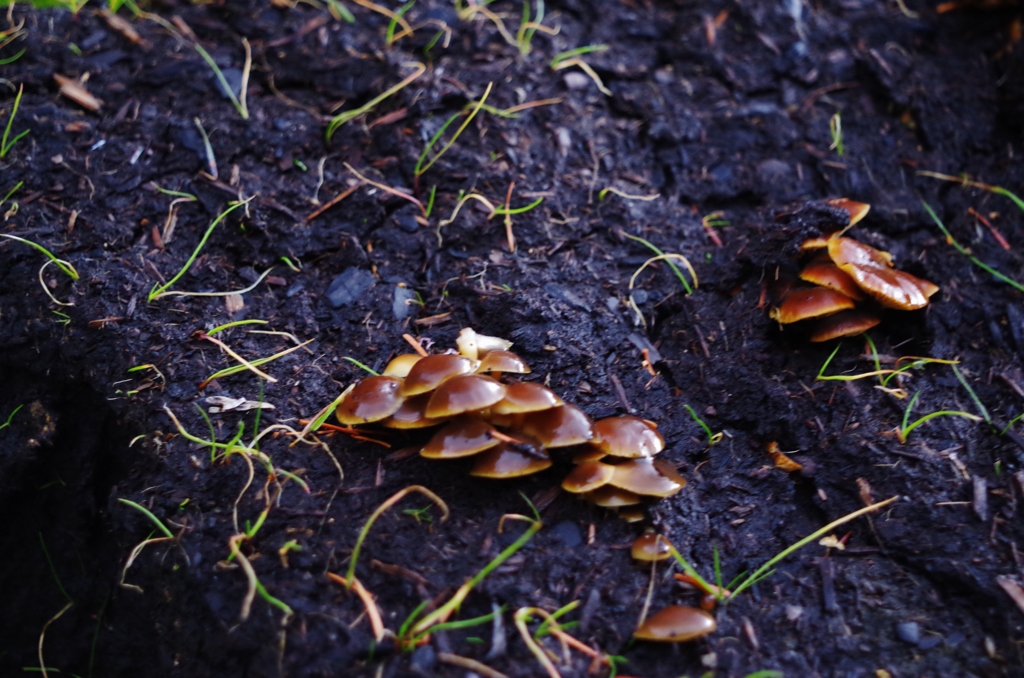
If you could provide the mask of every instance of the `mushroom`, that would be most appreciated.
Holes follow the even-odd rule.
[[[833,262],[853,279],[857,285],[874,298],[883,306],[904,310],[914,310],[922,308],[929,303],[929,297],[940,289],[931,282],[916,277],[908,273],[891,268],[892,260],[889,254],[849,238],[834,237],[829,240],[828,253]]]
[[[800,279],[811,283],[837,291],[852,299],[859,301],[865,298],[864,294],[855,281],[832,262],[811,262],[799,274]]]
[[[607,455],[606,453],[591,442],[583,447],[572,456],[571,461],[575,464],[581,464],[590,461],[598,461],[604,459]]]
[[[609,508],[615,508],[639,504],[641,500],[639,495],[633,492],[608,485],[606,485],[595,490],[585,494],[586,498],[599,506]]]
[[[523,359],[513,352],[505,350],[494,350],[483,355],[480,359],[480,364],[476,371],[479,372],[506,372],[520,374],[526,374],[531,372],[530,368]]]
[[[676,470],[672,465],[660,460],[655,460],[648,458],[637,458],[614,466],[615,472],[608,484],[612,486],[644,496],[666,497],[677,493],[686,485],[686,481]]]
[[[863,219],[870,210],[871,205],[854,201],[847,198],[838,198],[825,201],[829,205],[844,210],[848,215],[848,224],[847,228],[854,225]]]
[[[624,507],[618,511],[618,516],[628,523],[634,523],[642,521],[645,519],[645,514],[642,508],[636,506]]]
[[[570,493],[587,493],[606,485],[610,482],[615,472],[614,466],[597,461],[590,461],[578,464],[562,482],[561,487]]]
[[[382,376],[372,376],[361,381],[349,390],[336,408],[336,417],[341,423],[348,426],[377,422],[391,416],[400,408],[404,399],[399,393],[402,380],[394,377]]]
[[[860,334],[879,324],[880,320],[875,316],[869,313],[857,310],[846,310],[822,319],[818,321],[810,338],[811,342],[819,343],[842,337]]]
[[[668,559],[671,555],[670,545],[665,537],[652,531],[646,531],[635,540],[631,548],[631,555],[635,560],[648,561],[659,561]]]
[[[628,415],[602,419],[594,423],[593,432],[598,439],[593,444],[607,455],[626,458],[654,457],[664,449],[665,442],[663,437],[651,423],[633,416]]]
[[[405,399],[393,414],[380,422],[382,426],[394,429],[419,429],[439,425],[446,420],[426,417],[425,410],[431,394],[426,393]]]
[[[400,354],[391,360],[387,365],[382,373],[383,376],[390,376],[402,378],[407,377],[411,369],[423,356],[416,354]]]
[[[460,354],[470,359],[475,360],[490,351],[497,350],[507,350],[512,346],[512,342],[499,338],[479,334],[470,328],[462,328],[456,340],[456,344]]]
[[[589,418],[579,409],[569,404],[564,404],[558,407],[528,414],[523,420],[522,431],[527,434],[539,440],[547,448],[564,447],[589,442],[594,439],[593,425]]]
[[[402,395],[408,397],[432,391],[449,379],[456,376],[474,372],[478,363],[462,356],[447,354],[425,356],[413,364],[405,379],[401,391]]]
[[[420,451],[422,457],[434,459],[448,459],[459,458],[474,455],[496,446],[501,442],[497,436],[498,432],[490,424],[475,417],[463,417],[450,423],[436,433],[431,439]]]
[[[563,405],[564,401],[549,389],[536,383],[528,382],[518,382],[507,385],[506,396],[491,409],[492,413],[499,415],[508,415],[540,411]],[[484,357],[484,362],[488,359]]]
[[[770,310],[770,317],[782,324],[787,324],[811,318],[825,316],[854,307],[854,301],[849,297],[841,293],[825,287],[815,287],[807,289],[798,289],[790,292],[779,306]]]
[[[674,605],[666,608],[647,619],[634,634],[635,639],[662,642],[686,642],[709,634],[715,631],[717,627],[714,617],[706,611],[686,606]]]
[[[477,477],[498,478],[513,478],[528,475],[542,471],[550,467],[552,462],[538,443],[534,446],[525,442],[517,444],[503,443],[478,455],[470,474]]]
[[[504,398],[507,388],[502,384],[487,376],[476,374],[463,374],[447,379],[433,392],[427,406],[425,414],[433,418],[453,416],[459,414],[489,408]]]

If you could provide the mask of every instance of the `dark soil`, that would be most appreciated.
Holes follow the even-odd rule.
[[[0,195],[23,182],[3,209],[2,231],[41,243],[82,273],[74,283],[24,243],[0,239],[0,423],[21,406],[0,433],[0,600],[0,675],[39,670],[84,676],[467,676],[442,652],[476,659],[511,677],[545,675],[512,623],[515,609],[582,604],[566,616],[579,640],[627,660],[619,672],[636,676],[741,676],[768,669],[790,676],[1024,676],[1024,616],[1009,594],[1022,580],[1024,458],[1019,423],[999,434],[1024,408],[1024,295],[980,269],[949,245],[921,206],[925,199],[977,258],[1021,281],[1024,218],[1006,197],[916,174],[920,170],[969,175],[1014,190],[1021,186],[1022,50],[1005,29],[1019,19],[1018,9],[936,11],[930,3],[908,0],[913,19],[891,2],[551,1],[531,53],[522,56],[483,15],[460,21],[450,2],[421,0],[406,15],[417,31],[386,46],[387,17],[353,4],[354,25],[310,5],[155,3],[156,15],[183,20],[234,83],[240,78],[246,37],[254,56],[244,121],[191,44],[144,17],[131,22],[144,42],[135,45],[88,6],[79,13],[14,9],[26,32],[0,54],[26,53],[2,69],[5,125],[17,86],[25,91],[11,134],[30,129],[1,162]],[[513,340],[538,377],[594,418],[630,411],[657,422],[689,487],[648,508],[649,519],[709,578],[716,549],[726,581],[865,503],[898,496],[884,511],[838,528],[846,550],[809,545],[758,586],[716,610],[718,633],[683,646],[630,643],[652,574],[631,562],[627,548],[640,529],[556,489],[569,464],[517,482],[470,480],[464,464],[431,462],[407,453],[421,436],[372,433],[391,448],[341,435],[323,436],[345,477],[324,448],[268,433],[259,448],[309,487],[249,467],[240,453],[212,464],[210,450],[179,435],[168,409],[194,437],[211,435],[197,408],[216,395],[267,401],[273,411],[210,414],[217,441],[310,417],[364,374],[347,356],[378,369],[407,346],[404,331],[445,349],[463,325]],[[887,368],[900,355],[955,360],[977,403],[949,365],[931,364],[888,384],[918,395],[910,421],[931,411],[987,409],[993,423],[940,415],[898,440],[909,399],[875,388],[877,380],[816,381],[835,344],[810,345],[801,329],[781,331],[767,316],[776,281],[793,275],[799,239],[843,224],[820,200],[838,195],[873,205],[851,235],[892,252],[899,266],[943,287],[925,311],[888,313],[871,335]],[[505,605],[502,622],[439,633],[413,653],[375,642],[361,602],[325,575],[344,572],[361,526],[385,498],[414,483],[435,491],[452,510],[446,522],[417,495],[382,516],[369,534],[356,570],[393,633],[423,600],[442,601],[523,532],[521,522],[497,532],[503,513],[530,513],[522,494],[540,506],[544,529],[470,595],[457,618],[469,619]],[[494,108],[558,98],[508,119],[483,111],[418,182],[413,170],[427,138],[489,85]],[[237,308],[220,297],[168,296],[147,302],[150,287],[181,269],[213,219],[238,197],[252,200],[223,220],[173,291],[211,292],[244,289],[273,267]],[[264,366],[273,384],[246,372],[197,386],[234,360],[195,333],[245,318],[266,321],[216,335],[250,361],[311,340],[311,344]],[[662,262],[644,269],[633,292],[644,322],[628,307],[630,277],[652,253],[623,232],[689,258],[701,283],[689,296]],[[268,505],[265,523],[240,547],[268,592],[295,611],[292,619],[258,596],[246,621],[239,621],[248,583],[228,539],[256,523]],[[512,218],[518,249],[509,253],[503,221],[472,201],[446,226],[461,191],[473,190],[502,206],[512,182],[511,207],[544,203]],[[408,200],[365,186],[312,220],[305,218],[356,180],[346,163],[375,182],[436,199],[427,220]],[[363,105],[412,72],[410,60],[427,64],[423,77],[324,140],[331,114]],[[584,56],[612,93],[606,97],[578,67],[552,71],[554,54],[593,43],[609,49]],[[827,373],[852,375],[875,369],[863,339],[843,342]],[[655,574],[653,608],[697,601],[663,565]],[[79,78],[104,103],[96,114],[58,93],[53,74]],[[153,523],[121,498],[147,506],[178,538],[148,545],[120,578],[134,546],[156,534]],[[591,659],[574,650],[568,663],[549,636],[562,676],[586,676]],[[805,467],[797,474],[775,469],[764,448],[773,441]],[[501,0],[489,6],[516,32],[522,5]],[[173,236],[163,233],[173,199],[153,185],[197,196],[176,206]],[[844,154],[830,148],[829,120],[841,111]],[[683,405],[690,405],[723,439],[713,446]],[[212,173],[195,118],[209,135],[219,174]],[[716,245],[700,219],[722,211]],[[988,218],[1009,242],[1008,250],[968,210]],[[608,185],[653,201],[598,195]],[[451,27],[450,44],[429,44],[442,23]],[[642,366],[647,346],[656,376]]]

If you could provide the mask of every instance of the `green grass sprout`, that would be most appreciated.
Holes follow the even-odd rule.
[[[929,171],[918,171],[917,174],[920,175],[961,184],[962,186],[978,188],[992,193],[1006,197],[1015,203],[1018,208],[1024,211],[1024,201],[1015,194],[1008,190],[1002,187],[971,180],[964,176],[955,176]]]
[[[382,102],[402,90],[425,73],[427,69],[425,65],[419,62],[406,62],[401,65],[415,67],[415,72],[397,84],[359,108],[344,112],[333,117],[327,126],[326,139],[329,144],[337,129],[348,122],[370,111]]]
[[[257,594],[266,602],[282,611],[284,615],[281,623],[284,627],[294,615],[293,610],[287,604],[271,595],[259,580],[249,560],[240,550],[239,543],[248,539],[244,534],[237,534],[229,538],[229,546],[232,556],[236,559],[246,576],[249,583],[249,587],[245,596],[239,616],[239,620],[243,622],[247,620],[251,611],[251,607]]]
[[[921,202],[927,212],[945,236],[948,243],[952,245],[956,250],[965,256],[974,264],[998,279],[1012,286],[1019,291],[1024,292],[1024,285],[1008,277],[975,257],[954,238],[928,203]],[[1020,203],[1020,199],[1012,194],[1008,194],[1023,208]],[[968,182],[969,185],[973,185],[973,182]],[[1004,191],[1004,195],[1010,192]],[[994,189],[999,187],[990,187]]]
[[[652,195],[641,195],[629,194],[612,186],[608,186],[601,190],[598,195],[599,202],[604,200],[608,194],[613,194],[628,200],[653,201],[661,197],[659,192]]]
[[[374,376],[380,376],[380,374],[368,366],[356,359],[345,355],[342,359],[347,361],[351,363]]]
[[[0,144],[0,159],[5,158],[17,142],[22,138],[28,134],[30,130],[27,129],[16,135],[13,139],[9,139],[14,120],[18,111],[23,93],[24,84],[21,84],[14,101]]]
[[[44,538],[41,532],[39,534],[40,544],[49,568],[52,576],[58,588],[63,596],[70,605],[74,601],[64,588],[60,578],[58,575],[50,554],[46,546]]]
[[[859,517],[878,510],[896,501],[900,497],[894,496],[883,501],[875,503],[848,514],[832,522],[783,550],[741,581],[732,592],[728,600],[733,600],[742,592],[768,575],[774,566],[801,548],[824,537],[840,526]]]
[[[699,416],[696,412],[693,407],[688,404],[684,404],[683,406],[688,412],[692,418],[704,431],[707,437],[709,446],[713,445],[721,441],[724,436],[723,432],[714,433],[708,425]]]
[[[606,44],[595,44],[580,47],[561,52],[554,57],[550,63],[550,67],[554,69],[561,63],[569,59],[576,58],[583,55],[593,53],[599,53],[607,51],[610,47]]]
[[[206,331],[206,335],[211,336],[234,327],[255,324],[264,325],[269,324],[269,321],[257,319],[247,319],[243,320],[235,321],[220,325],[211,329]]]
[[[19,181],[0,201],[0,208],[17,192],[24,183],[24,181]],[[17,213],[19,206],[19,202],[14,201],[11,208],[5,218],[12,216]]]
[[[417,0],[410,0],[397,10],[391,18],[387,27],[385,35],[385,45],[390,46],[398,39],[408,34],[408,30],[403,29],[403,32],[396,37],[396,30],[404,16],[415,4]]]
[[[446,603],[416,623],[409,632],[414,638],[424,635],[437,624],[446,622],[448,617],[460,607],[462,603],[472,590],[495,569],[499,567],[533,537],[543,526],[542,521],[516,514],[507,514],[502,517],[498,528],[500,532],[506,519],[528,522],[529,526],[525,532],[493,559],[471,579],[461,586]]]
[[[930,413],[923,416],[911,423],[908,423],[910,414],[918,399],[921,393],[919,390],[914,395],[906,408],[901,426],[897,431],[897,435],[901,443],[905,443],[911,432],[919,426],[939,416],[954,416],[966,418],[973,421],[983,421],[982,417],[962,411],[956,410],[943,410]]]
[[[314,338],[300,344],[284,350],[270,356],[250,361],[242,359],[242,364],[232,366],[218,371],[214,373],[201,383],[198,388],[202,390],[212,381],[243,372],[247,370],[252,371],[256,368],[276,360],[304,347],[314,341]],[[267,375],[261,375],[269,381],[274,382],[277,380]],[[258,369],[254,371],[259,375],[260,371]],[[232,357],[239,359],[237,355]]]
[[[220,68],[212,57],[198,42],[194,44],[194,48],[213,71],[223,91],[228,97],[235,109],[244,120],[249,120],[249,113],[247,103],[247,92],[252,63],[252,52],[251,47],[247,39],[243,37],[242,42],[245,49],[245,59],[242,71],[239,95],[237,97]]]
[[[687,260],[681,255],[667,255],[659,248],[642,237],[636,236],[620,231],[621,235],[642,244],[655,253],[658,259],[663,258],[678,278],[686,291],[687,294],[691,294],[693,290],[698,284],[697,276],[694,270]],[[676,257],[681,259],[692,277],[693,281],[692,287],[683,275],[681,271],[669,257]],[[648,260],[637,272],[653,262],[655,260]]]
[[[954,363],[952,368],[957,378],[967,391],[973,401],[986,422],[990,424],[993,422],[990,414],[964,376]]]
[[[381,504],[370,516],[360,532],[353,550],[345,577],[346,589],[350,589],[355,578],[355,571],[362,545],[375,521],[388,509],[409,494],[415,492],[422,494],[435,503],[442,512],[441,522],[446,521],[450,514],[447,504],[441,498],[425,487],[418,485],[413,485],[402,489]]]
[[[836,150],[838,156],[842,157],[844,154],[844,148],[841,115],[838,111],[830,117],[829,128],[831,140],[829,150]]]
[[[1024,412],[1023,412],[1015,417],[1001,430],[1000,434],[1004,436],[1008,430],[1024,417]]]
[[[524,57],[532,51],[532,39],[538,30],[551,34],[555,34],[557,30],[543,26],[543,21],[545,17],[545,0],[536,0],[536,9],[531,20],[531,8],[528,0],[523,0],[523,7],[520,25],[516,35],[516,43],[520,52]]]
[[[340,0],[325,0],[329,11],[335,20],[343,20],[350,24],[356,23],[356,17],[344,6]]]
[[[0,426],[0,430],[11,426],[12,421],[14,417],[24,406],[24,404],[20,404],[11,412],[7,418]]]
[[[162,534],[171,539],[175,538],[173,533],[170,530],[158,517],[145,507],[133,501],[123,498],[118,498],[118,501],[137,510],[150,520]]]
[[[199,243],[180,271],[170,280],[162,285],[154,284],[147,296],[147,301],[151,302],[165,295],[168,291],[180,278],[184,276],[198,257],[215,228],[233,211],[247,204],[252,198],[247,199],[249,200],[232,202],[227,209],[222,212],[214,219],[206,230]]]
[[[163,188],[151,181],[147,186],[163,194],[174,197],[186,198],[194,201],[199,199],[197,196],[191,193],[172,190]]]
[[[63,272],[67,275],[74,281],[78,281],[80,276],[77,271],[71,263],[58,258],[46,248],[39,244],[30,240],[9,234],[0,234],[1,237],[16,241],[30,246],[42,253]]]
[[[152,544],[177,541],[177,539],[165,524],[147,508],[133,501],[122,498],[117,498],[120,502],[138,511],[148,518],[164,536],[160,537],[148,537],[134,547],[131,552],[122,570],[119,582],[121,587],[142,593],[143,589],[136,585],[126,583],[125,579],[128,571],[145,547]]]
[[[449,150],[479,112],[486,101],[493,87],[493,81],[487,85],[484,93],[479,101],[469,109],[465,119],[462,124],[448,141],[438,152],[428,159],[433,148],[450,125],[466,111],[460,111],[448,119],[430,140],[421,153],[414,168],[415,180],[418,184],[419,177],[427,171]]]

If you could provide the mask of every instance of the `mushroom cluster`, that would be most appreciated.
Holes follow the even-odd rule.
[[[924,307],[939,288],[930,282],[894,268],[891,255],[842,235],[844,231],[867,215],[870,205],[842,199],[828,201],[830,205],[844,210],[850,215],[847,228],[828,237],[812,238],[801,243],[801,250],[812,257],[799,274],[800,279],[812,285],[795,288],[789,291],[778,306],[771,309],[770,317],[783,325],[811,319],[817,320],[810,338],[811,342],[823,342],[840,337],[860,334],[881,322],[875,313],[857,308],[858,304],[875,304],[882,307],[903,310],[916,310]]]
[[[582,495],[599,506],[615,508],[628,520],[642,520],[643,514],[639,507],[644,497],[664,498],[680,491],[687,483],[671,464],[654,458],[664,449],[664,439],[653,422],[630,416],[610,417],[593,422],[581,411],[541,384],[506,377],[531,373],[530,367],[510,349],[511,342],[464,328],[457,338],[458,353],[399,355],[388,364],[381,375],[368,377],[349,387],[340,400],[335,415],[344,426],[375,424],[390,429],[421,429],[439,427],[419,453],[429,459],[473,458],[470,475],[491,478],[513,478],[540,472],[553,465],[549,450],[566,448],[576,466],[562,484],[564,490]]]

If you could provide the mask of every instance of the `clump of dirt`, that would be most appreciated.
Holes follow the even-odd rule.
[[[94,675],[483,675],[477,661],[509,677],[545,672],[514,623],[517,610],[578,605],[559,620],[598,660],[543,633],[537,640],[562,676],[612,672],[653,677],[689,674],[1019,676],[1024,566],[1020,560],[1024,322],[1021,212],[998,187],[1019,185],[1021,56],[1012,31],[1019,9],[935,11],[932,4],[800,3],[540,2],[478,5],[422,0],[396,18],[366,4],[154,3],[145,13],[14,9],[8,14],[3,125],[12,117],[15,91],[25,87],[8,139],[29,129],[0,159],[1,232],[41,244],[82,274],[75,282],[25,243],[0,237],[0,499],[9,517],[0,583],[11,612],[0,626],[0,668]],[[773,575],[715,610],[719,632],[683,647],[630,641],[651,591],[653,609],[700,598],[674,581],[671,566],[638,567],[627,553],[639,530],[557,489],[568,463],[516,482],[469,481],[462,466],[418,459],[418,434],[298,432],[364,372],[349,357],[377,370],[406,348],[402,333],[445,347],[465,325],[512,340],[538,380],[594,418],[631,414],[658,422],[669,460],[689,482],[682,492],[651,507],[651,521],[706,578],[730,582],[837,518],[892,496],[898,501],[781,561]],[[768,319],[775,281],[796,275],[799,241],[846,225],[826,197],[871,203],[872,210],[850,235],[892,254],[899,268],[941,286],[927,309],[883,315],[870,337],[817,346]],[[536,506],[544,527],[473,588],[456,619],[495,616],[480,624],[436,630],[415,649],[396,641],[410,616],[439,605],[524,534],[528,525],[502,516],[529,511]],[[363,544],[355,574],[381,614],[381,640],[360,597],[327,577],[344,573],[362,527],[381,503],[410,484],[429,488],[448,504],[450,519],[413,494],[378,519]],[[692,264],[698,283],[690,294],[658,254],[636,238]],[[803,467],[796,473],[772,466],[772,443]],[[73,79],[100,101],[97,111],[56,79]],[[246,370],[208,380],[241,357],[266,375]],[[957,251],[921,204],[924,200],[969,255]],[[989,185],[963,184],[920,172],[973,176]],[[362,108],[359,114],[325,137],[332,117]],[[228,87],[248,106],[244,119],[226,95]]]

